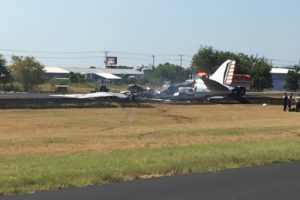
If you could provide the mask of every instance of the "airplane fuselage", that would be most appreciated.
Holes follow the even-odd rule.
[[[216,89],[212,90],[209,90],[205,84],[202,79],[197,79],[195,80],[187,80],[186,83],[187,85],[190,83],[192,83],[188,86],[187,86],[178,87],[178,93],[175,93],[174,97],[175,96],[191,96],[195,98],[202,98],[214,96],[221,96],[231,94],[232,89],[230,86],[226,86],[226,88],[221,90]]]

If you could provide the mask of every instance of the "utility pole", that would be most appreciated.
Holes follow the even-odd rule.
[[[104,64],[105,62],[105,68],[107,68],[107,58],[109,51],[104,51],[105,55],[105,59]]]
[[[154,70],[155,64],[155,55],[152,55],[153,59],[153,63],[152,67]]]
[[[178,55],[180,56],[180,66],[182,69],[183,56],[182,54]]]

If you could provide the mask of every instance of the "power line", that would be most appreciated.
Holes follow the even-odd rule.
[[[295,61],[281,59],[269,58],[268,60],[282,63],[287,63],[294,64],[299,62],[295,60]]]
[[[91,59],[98,58],[96,59],[103,58],[103,55],[102,57],[100,56],[85,56],[69,57],[65,57],[49,56],[32,56],[34,57],[38,59]],[[4,54],[2,55],[8,57],[19,56],[25,56],[23,55],[13,55]],[[32,55],[25,55],[27,56],[31,56]]]
[[[49,51],[33,50],[29,50],[11,49],[0,49],[0,51],[11,52],[23,53],[27,53],[46,54],[99,54],[107,52],[117,54],[131,55],[142,56],[147,56],[151,57],[153,54],[129,52],[113,51],[98,50],[92,51]],[[162,57],[174,57],[179,55],[177,54],[155,54],[155,56]],[[191,57],[193,56],[182,54],[180,54],[186,57]]]
[[[180,64],[182,59],[182,61],[189,61],[185,59],[182,58],[184,57],[190,58],[194,57],[189,55],[183,54],[153,54],[129,52],[115,51],[94,50],[92,52],[91,50],[87,51],[51,51],[31,50],[12,49],[8,49],[4,48],[0,50],[0,51],[9,52],[23,53],[27,55],[30,54],[103,54],[103,52],[106,56],[104,57],[107,57],[107,53],[126,55],[130,55],[140,57],[148,57],[153,58],[153,55],[155,55],[155,58],[166,57],[176,57],[180,56]],[[37,58],[48,59],[86,59],[101,58],[101,56],[90,56],[70,57],[66,57],[46,56],[33,56]],[[286,63],[293,64],[298,64],[298,61],[294,61],[281,59],[274,58],[270,58],[267,60],[274,62]],[[125,58],[127,59],[137,60],[139,59],[131,58]],[[172,60],[170,59],[165,59],[168,60]],[[144,59],[140,59],[138,60],[142,60]],[[6,55],[9,56],[11,55]],[[32,56],[34,55],[29,55]]]
[[[102,53],[105,51],[42,51],[26,50],[9,49],[0,49],[0,51],[12,52],[23,53],[29,53],[46,54],[91,54]]]
[[[145,56],[151,57],[152,55],[152,54],[138,53],[123,52],[115,51],[109,51],[112,53],[119,54],[130,55]]]
[[[18,53],[18,55],[9,54],[5,53],[6,54],[2,54],[7,57],[18,56],[32,56],[38,59],[77,59],[75,60],[84,59],[107,59],[108,53],[115,54],[118,59],[123,60],[149,61],[152,60],[152,65],[155,66],[155,61],[179,62],[181,67],[183,64],[183,62],[192,62],[191,56],[184,54],[157,54],[135,53],[130,52],[112,51],[99,51],[101,50],[93,51],[38,51],[30,50],[8,49],[0,49],[0,54],[2,50],[4,52]],[[289,65],[298,64],[299,60],[295,61],[275,58],[266,58],[274,65]],[[70,55],[74,54],[74,56],[58,56],[59,54],[64,55]],[[130,57],[124,57],[118,55],[130,55]],[[54,56],[45,56],[43,54],[56,55]],[[43,55],[37,55],[42,53]],[[174,59],[179,57],[179,59]]]
[[[135,60],[146,61],[146,60],[150,61],[153,59],[149,57],[150,58],[137,58],[123,57],[118,57],[118,59],[131,60]]]
[[[105,56],[88,56],[66,57],[47,56],[35,56],[35,58],[40,59],[97,59],[106,58],[106,54]],[[129,60],[135,60],[144,61],[148,60],[149,61],[153,59],[149,57],[150,58],[139,58],[123,57],[118,57],[118,59]],[[2,56],[11,57],[16,55],[14,55],[2,54],[4,55]],[[18,55],[16,56],[20,56],[22,55]]]

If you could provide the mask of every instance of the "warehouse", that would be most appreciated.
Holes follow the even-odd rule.
[[[83,75],[88,79],[94,81],[100,81],[104,83],[102,84],[120,84],[128,78],[130,77],[134,77],[136,79],[140,79],[144,74],[143,72],[133,69],[126,69],[106,68],[77,68],[73,67],[75,68],[68,68],[68,72],[69,71],[76,73],[79,73]]]
[[[286,76],[288,72],[291,69],[287,68],[272,68],[271,73],[273,84],[273,89],[276,90],[284,90],[285,83],[286,79]]]
[[[102,73],[92,73],[87,75],[89,80],[91,80],[97,82],[102,85],[108,85],[112,84],[117,85],[118,83],[118,85],[122,83],[122,78],[119,77],[109,73],[105,73],[101,72]]]

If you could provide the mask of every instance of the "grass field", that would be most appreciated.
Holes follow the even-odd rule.
[[[0,194],[22,193],[45,189],[52,189],[129,180],[137,178],[146,178],[154,176],[169,175],[194,172],[209,171],[268,163],[300,160],[300,134],[299,113],[291,112],[282,112],[281,106],[241,105],[176,105],[156,104],[151,108],[68,109],[0,110]]]

